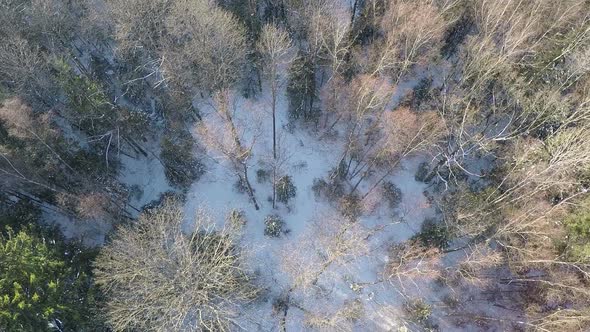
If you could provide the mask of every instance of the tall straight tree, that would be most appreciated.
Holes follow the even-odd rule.
[[[278,91],[284,81],[279,73],[280,67],[287,65],[294,59],[288,55],[291,47],[291,39],[286,31],[272,24],[268,24],[263,27],[257,47],[263,58],[263,69],[270,81],[272,105],[273,151],[273,209],[276,202],[276,168],[277,160],[276,127],[276,102]]]
[[[281,78],[278,72],[281,65],[286,65],[292,61],[292,57],[288,57],[289,50],[291,46],[291,39],[286,31],[272,24],[268,24],[263,27],[261,35],[257,47],[264,59],[264,70],[269,79],[271,85],[272,107],[273,131],[273,157],[276,158],[276,102],[277,94],[282,82]]]

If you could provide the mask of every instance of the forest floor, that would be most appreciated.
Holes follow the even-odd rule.
[[[286,100],[278,102],[278,133],[281,155],[287,155],[281,171],[292,176],[297,192],[296,196],[286,204],[278,203],[276,209],[272,209],[272,186],[270,182],[260,183],[256,181],[255,170],[269,168],[269,161],[272,157],[272,136],[270,116],[262,117],[268,123],[262,123],[265,129],[255,139],[250,170],[252,184],[261,209],[255,210],[247,194],[236,191],[237,176],[224,160],[213,157],[208,160],[206,174],[190,188],[186,198],[185,215],[189,224],[192,216],[201,208],[213,213],[217,220],[223,221],[231,208],[244,212],[246,221],[242,242],[248,254],[248,266],[257,274],[260,284],[266,286],[265,300],[253,305],[240,323],[246,330],[273,331],[277,326],[277,315],[273,313],[272,302],[287,294],[300,274],[313,271],[326,260],[318,251],[336,250],[335,235],[342,227],[333,223],[346,223],[332,203],[321,197],[317,197],[312,189],[314,179],[326,178],[341,157],[344,141],[338,135],[318,140],[319,134],[302,128],[289,128]],[[395,310],[400,308],[400,293],[385,280],[383,274],[390,245],[407,240],[420,230],[421,223],[425,218],[434,216],[435,212],[424,193],[427,185],[414,179],[417,166],[425,158],[417,156],[402,162],[401,168],[388,179],[402,191],[402,201],[395,210],[388,209],[385,202],[373,202],[364,207],[364,214],[359,218],[357,227],[350,230],[350,244],[360,246],[347,248],[348,252],[328,266],[312,289],[296,289],[290,292],[290,298],[302,308],[290,307],[285,322],[288,331],[302,330],[308,311],[333,317],[349,303],[362,303],[368,319],[357,321],[358,326],[369,327],[369,321],[377,324],[376,328],[387,330],[396,326],[401,326],[399,322],[382,320],[374,316],[396,317],[390,313],[378,312],[384,310]],[[264,95],[253,106],[250,101],[240,100],[248,106],[237,105],[236,120],[238,127],[257,133],[259,122],[251,120],[251,114],[244,110],[270,110],[271,101]],[[287,233],[277,238],[265,236],[265,217],[275,213],[284,220]],[[214,113],[205,105],[200,105],[205,119]],[[360,190],[365,192],[371,183],[363,183]],[[338,325],[348,324],[343,316]]]
[[[280,159],[279,175],[291,175],[297,194],[286,204],[277,202],[276,208],[272,208],[272,185],[270,181],[257,181],[257,170],[272,170],[272,139],[271,100],[268,93],[252,99],[236,98],[234,120],[245,144],[252,144],[252,153],[249,159],[249,177],[260,208],[256,210],[247,193],[237,188],[237,174],[226,159],[197,147],[194,152],[205,167],[205,173],[188,190],[185,196],[185,228],[190,232],[194,215],[200,210],[208,211],[223,227],[231,210],[241,211],[246,219],[240,243],[245,253],[245,266],[256,275],[258,285],[263,289],[262,296],[245,308],[240,308],[235,323],[246,331],[277,331],[284,327],[288,331],[301,331],[313,326],[334,329],[367,331],[396,330],[417,323],[407,319],[406,304],[415,299],[422,299],[431,305],[431,320],[444,330],[477,330],[470,322],[460,328],[445,318],[443,299],[455,290],[440,285],[433,276],[418,274],[406,280],[391,278],[386,272],[391,247],[408,240],[418,233],[425,219],[441,217],[431,198],[436,194],[427,184],[414,179],[419,163],[431,160],[428,155],[415,155],[402,160],[395,171],[385,179],[401,190],[401,200],[398,206],[391,208],[377,189],[361,205],[361,215],[352,226],[340,213],[337,204],[317,195],[312,188],[315,179],[327,179],[332,169],[337,166],[344,150],[343,128],[336,127],[329,135],[317,129],[295,125],[289,120],[287,99],[283,90],[277,102],[277,134]],[[155,156],[159,155],[159,146],[154,143],[145,148],[153,155],[134,158],[121,155],[122,169],[118,178],[126,187],[133,188],[129,204],[139,208],[160,198],[163,193],[175,190],[167,182],[163,166]],[[101,246],[112,226],[98,222],[82,222],[54,213],[45,212],[45,220],[59,224],[67,238],[79,238],[88,246]],[[283,233],[278,237],[265,236],[265,217],[275,214],[284,221]],[[194,103],[205,121],[215,121],[215,112],[210,100]],[[391,102],[396,105],[418,82],[421,73],[414,80],[403,83]],[[497,315],[509,314],[497,308],[486,308],[486,299],[482,297],[480,302],[474,302],[469,311],[498,311]],[[446,264],[453,264],[465,257],[463,252],[455,252],[445,256]],[[377,180],[370,178],[359,185],[359,192],[367,192]],[[198,143],[199,137],[195,126],[193,133]]]

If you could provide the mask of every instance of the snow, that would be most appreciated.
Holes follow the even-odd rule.
[[[449,61],[444,61],[436,64],[429,64],[426,66],[418,66],[412,70],[412,72],[406,79],[402,79],[397,85],[390,106],[394,109],[402,102],[403,98],[415,88],[416,88],[422,79],[432,79],[432,88],[438,88],[442,86],[445,78],[451,70]]]
[[[98,220],[80,220],[60,212],[49,206],[43,206],[41,219],[44,224],[51,226],[55,226],[59,228],[66,239],[74,239],[80,241],[80,243],[87,247],[97,247],[104,244],[106,235],[112,229],[112,225],[110,223]]]
[[[431,303],[439,303],[453,289],[442,288],[433,280],[424,277],[408,287],[389,281],[383,270],[389,261],[389,250],[392,245],[404,242],[419,232],[424,219],[437,217],[436,207],[432,205],[425,193],[433,194],[427,184],[415,180],[414,176],[420,163],[432,159],[425,155],[416,155],[402,160],[397,169],[386,180],[395,184],[402,192],[401,204],[392,211],[377,193],[367,198],[363,215],[353,224],[343,220],[334,203],[315,195],[312,189],[314,179],[325,178],[338,163],[344,150],[342,137],[322,134],[309,129],[293,126],[287,116],[287,101],[283,90],[277,102],[279,152],[284,158],[281,174],[291,175],[298,192],[288,205],[280,203],[274,209],[269,199],[273,194],[270,182],[257,183],[256,174],[257,169],[268,169],[272,158],[272,126],[269,88],[264,88],[265,93],[255,99],[236,98],[235,120],[246,142],[254,141],[249,171],[249,178],[260,208],[256,211],[247,194],[238,192],[234,186],[238,178],[227,161],[214,153],[197,148],[195,152],[206,169],[205,174],[189,188],[185,196],[185,229],[191,232],[193,218],[199,210],[206,210],[222,225],[231,209],[242,211],[246,219],[240,244],[243,248],[246,264],[257,277],[257,282],[264,290],[261,298],[246,306],[235,322],[245,331],[277,331],[281,325],[282,313],[276,313],[272,306],[275,301],[289,295],[290,303],[283,325],[287,331],[308,330],[314,315],[331,320],[335,329],[366,331],[387,331],[409,326],[403,307],[408,298],[422,297]],[[118,180],[127,187],[141,189],[130,195],[129,212],[136,217],[141,207],[160,198],[163,193],[176,190],[167,182],[163,166],[159,159],[159,141],[156,136],[142,146],[149,152],[147,157],[127,151],[133,156],[120,154],[121,169]],[[44,211],[44,222],[58,225],[66,237],[82,239],[87,246],[101,246],[111,228],[109,224],[93,221],[78,221],[53,211]],[[434,87],[440,86],[448,68],[444,65],[416,69],[411,78],[400,83],[391,101],[392,109],[425,77],[432,78]],[[288,232],[277,239],[264,236],[264,218],[271,214],[279,214],[284,221]],[[206,124],[216,122],[210,99],[195,102]],[[433,315],[445,330],[461,330],[445,318],[444,309],[434,308]],[[470,308],[498,318],[508,314],[499,308],[487,309],[484,302]],[[356,321],[348,319],[342,312],[354,304],[360,304],[363,312]],[[446,264],[456,264],[464,258],[462,251],[445,256]],[[347,249],[339,255],[334,238],[341,238]],[[478,292],[474,287],[461,288],[465,299]],[[358,188],[365,191],[373,185],[370,178]],[[76,136],[65,124],[61,124],[71,137]],[[477,169],[484,169],[487,163],[477,164]],[[198,144],[200,139],[195,129],[193,133]],[[310,276],[304,274],[310,271],[319,273]],[[300,283],[311,278],[316,282]],[[327,257],[330,262],[323,270]]]
[[[267,164],[272,152],[272,123],[269,113],[271,102],[266,94],[254,101],[238,98],[235,121],[248,132],[263,129],[254,146],[249,176],[261,209],[256,212],[247,194],[237,192],[234,186],[237,178],[225,161],[213,154],[206,164],[207,171],[200,180],[192,185],[186,196],[185,213],[187,230],[191,229],[191,220],[198,210],[205,209],[221,222],[232,208],[244,211],[247,222],[243,230],[242,244],[246,250],[248,265],[257,275],[259,284],[268,288],[265,298],[249,306],[238,321],[245,330],[273,331],[280,325],[280,315],[273,314],[272,303],[292,289],[297,273],[315,268],[323,262],[317,252],[326,249],[336,233],[348,222],[343,221],[335,225],[330,223],[330,218],[342,218],[331,203],[322,198],[316,198],[312,189],[313,179],[326,177],[331,169],[336,166],[343,150],[338,138],[326,138],[303,128],[288,129],[286,98],[279,99],[277,106],[279,146],[290,154],[284,169],[286,174],[291,175],[298,193],[286,206],[280,202],[275,210],[267,199],[272,195],[271,183],[257,183],[255,174],[257,169]],[[402,202],[395,212],[381,206],[362,216],[349,232],[351,241],[359,238],[359,248],[352,248],[352,252],[337,260],[321,274],[316,285],[308,289],[297,287],[289,292],[291,302],[297,303],[309,313],[291,305],[285,320],[287,331],[303,331],[310,312],[337,317],[337,312],[353,300],[359,301],[367,314],[365,318],[352,322],[342,318],[341,324],[363,330],[370,327],[374,330],[386,330],[402,326],[403,322],[389,312],[383,312],[384,306],[397,313],[405,300],[396,288],[383,279],[383,270],[388,258],[387,252],[391,244],[405,241],[418,232],[424,218],[435,216],[435,211],[424,194],[427,185],[414,180],[414,175],[420,162],[425,161],[425,156],[417,156],[403,161],[397,171],[388,178],[402,190]],[[279,238],[270,238],[264,235],[264,218],[270,214],[279,214],[284,220],[289,233]],[[206,100],[198,105],[205,121],[214,121],[214,111]],[[261,122],[251,121],[252,109],[266,112]]]
[[[135,153],[133,157],[123,154],[120,155],[120,160],[122,165],[118,180],[129,188],[136,187],[138,191],[132,190],[129,200],[129,205],[138,209],[153,201],[158,200],[164,192],[175,191],[168,182],[165,173],[164,167],[158,157],[160,153],[160,149],[155,138],[141,146],[149,153],[147,157],[139,153]],[[128,209],[133,216],[139,213],[134,209]]]

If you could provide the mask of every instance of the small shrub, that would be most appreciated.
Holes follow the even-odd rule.
[[[427,175],[428,177],[429,169],[429,165],[427,162],[423,162],[419,164],[417,171],[415,175],[415,180],[421,182],[425,182]]]
[[[579,210],[566,217],[565,222],[568,240],[566,245],[564,247],[565,253],[569,260],[586,262],[590,260],[590,199],[581,202]]]
[[[433,80],[429,77],[424,77],[420,81],[413,90],[413,96],[412,105],[414,109],[418,108],[421,104],[429,98],[429,94],[432,87]]]
[[[84,219],[105,219],[108,215],[109,205],[110,201],[107,195],[100,193],[93,192],[89,193],[86,193],[79,195],[75,209],[78,216]]]
[[[228,215],[227,219],[231,228],[237,230],[242,229],[245,224],[246,224],[246,220],[244,212],[240,210],[234,209],[232,209]]]
[[[193,155],[193,151],[194,141],[189,133],[184,132],[179,134],[168,133],[162,138],[161,145],[161,149],[160,157],[165,168],[165,174],[171,185],[181,188],[187,188],[203,174],[203,166]]]
[[[344,180],[346,179],[347,171],[347,165],[345,161],[341,160],[338,166],[332,169],[329,174],[330,179],[339,180]]]
[[[270,179],[270,171],[263,169],[258,169],[256,173],[256,175],[257,183],[261,183],[260,184],[268,182]]]
[[[102,175],[103,174],[114,173],[118,170],[120,165],[117,159],[109,157],[109,167],[107,170],[104,154],[98,150],[88,151],[81,149],[70,156],[67,159],[68,164],[76,170],[89,177]]]
[[[292,166],[295,170],[300,171],[307,169],[308,165],[306,161],[301,161]],[[303,146],[302,144],[301,146]]]
[[[135,184],[130,187],[128,193],[130,198],[137,200],[141,199],[144,193],[143,189],[139,185]]]
[[[441,225],[432,219],[426,219],[423,223],[420,232],[413,237],[421,242],[423,246],[428,247],[434,247],[442,249],[448,248],[449,244],[451,235],[447,226]]]
[[[425,323],[429,319],[431,314],[432,314],[432,310],[431,306],[422,299],[413,299],[406,302],[404,308],[410,317],[411,320],[418,323]]]
[[[313,181],[312,189],[316,198],[322,197],[323,196],[330,200],[335,200],[343,196],[344,196],[345,190],[344,184],[340,181],[336,179],[328,183],[325,179],[318,178]]]
[[[313,192],[315,197],[318,198],[325,194],[326,191],[328,187],[328,183],[322,178],[317,178],[313,180],[312,189]]]
[[[41,209],[28,199],[20,199],[14,203],[6,204],[6,202],[12,202],[0,192],[0,228],[3,231],[9,228],[17,232],[24,227],[34,228],[38,226],[38,220],[41,215]]]
[[[388,202],[391,209],[394,209],[398,207],[402,200],[402,193],[400,189],[394,184],[391,182],[386,182],[384,183],[383,184],[383,191],[384,197]]]
[[[449,294],[445,296],[444,297],[442,300],[448,307],[452,309],[456,309],[458,308],[460,304],[460,300],[456,297],[452,295]]]
[[[282,296],[273,300],[272,307],[274,313],[276,314],[280,314],[282,315],[286,313],[289,307],[289,300],[285,297],[287,296]]]
[[[360,299],[355,299],[353,300],[349,300],[345,301],[343,311],[342,313],[345,319],[355,322],[363,318],[365,314],[365,311],[362,303]]]
[[[294,120],[302,120],[306,122],[316,122],[319,118],[319,112],[313,107],[313,103],[316,97],[316,89],[315,68],[313,60],[309,54],[300,52],[297,57],[292,63],[289,69],[289,81],[287,87],[287,94],[289,101],[289,117]]]
[[[271,214],[273,215],[268,215],[265,219],[265,228],[264,233],[266,236],[275,237],[280,237],[281,235],[282,234],[287,232],[284,229],[285,223],[280,216],[279,216],[275,214]]]
[[[240,193],[245,193],[248,189],[247,190],[247,185],[243,178],[242,177],[238,177],[240,178],[234,183],[234,187],[237,192]]]
[[[184,194],[173,191],[167,191],[163,193],[156,199],[151,201],[143,206],[142,207],[143,210],[146,211],[154,210],[160,207],[164,203],[168,200],[183,200],[184,198]]]
[[[459,45],[463,42],[468,35],[471,30],[472,30],[473,24],[472,20],[469,15],[463,15],[445,32],[444,44],[440,51],[442,55],[447,58],[455,54],[458,49]]]
[[[352,194],[344,196],[340,199],[339,204],[340,211],[342,215],[350,220],[356,220],[361,214],[362,209],[360,197],[356,195]]]
[[[296,193],[296,188],[292,181],[291,176],[282,176],[278,181],[276,185],[276,197],[278,201],[287,204],[291,198],[295,197]]]

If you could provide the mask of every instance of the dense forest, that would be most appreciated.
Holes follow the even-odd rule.
[[[0,0],[0,331],[590,331],[590,1],[577,0]]]

